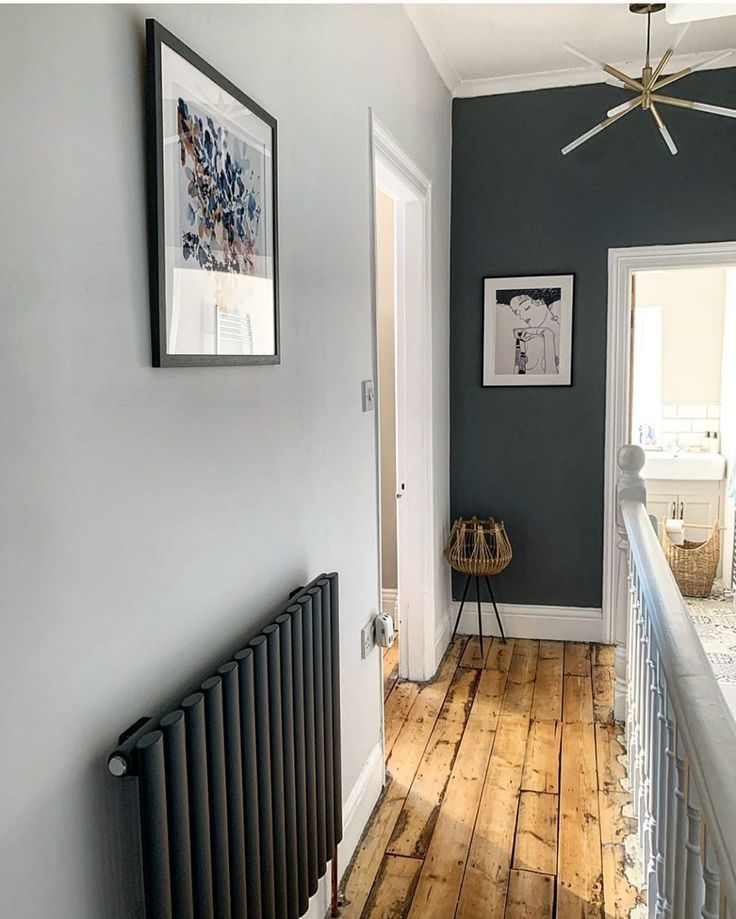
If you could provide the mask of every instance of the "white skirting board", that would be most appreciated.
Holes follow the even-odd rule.
[[[371,752],[344,804],[343,811],[343,839],[338,848],[338,871],[341,879],[350,861],[383,788],[385,771],[382,745],[380,741]],[[311,899],[308,911],[305,915],[305,919],[323,919],[330,907],[331,897],[331,866],[329,862],[324,877],[320,880],[318,890]]]
[[[392,615],[396,626],[398,625],[397,620],[398,591],[395,589],[383,589],[381,598],[382,602],[382,612],[387,612]]]
[[[566,607],[514,604],[499,604],[499,611],[507,637],[571,641],[603,642],[603,618],[601,608]],[[458,628],[459,634],[478,634],[477,606],[474,600],[466,602]],[[460,601],[453,601],[448,615],[436,630],[436,645],[438,652],[445,639],[445,633],[451,635],[460,606]],[[497,636],[499,634],[492,603],[481,602],[481,613],[484,635]]]

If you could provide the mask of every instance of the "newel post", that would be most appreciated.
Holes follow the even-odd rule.
[[[646,485],[640,474],[645,462],[645,453],[640,447],[633,445],[624,445],[618,450],[617,461],[619,472],[616,487],[616,525],[617,533],[616,546],[617,562],[616,569],[613,636],[616,644],[615,659],[616,678],[614,700],[614,710],[616,719],[620,721],[626,720],[627,681],[627,629],[629,605],[628,560],[628,542],[621,512],[621,500],[635,500],[646,504]]]

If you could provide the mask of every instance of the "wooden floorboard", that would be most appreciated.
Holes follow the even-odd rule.
[[[638,897],[624,875],[624,840],[634,829],[633,819],[627,816],[631,796],[620,783],[624,776],[622,726],[613,723],[614,651],[610,646],[523,639],[486,639],[482,655],[478,640],[457,638],[448,651],[433,681],[420,685],[398,679],[398,649],[384,654],[385,736],[388,782],[342,884],[342,919],[622,919],[627,919]]]

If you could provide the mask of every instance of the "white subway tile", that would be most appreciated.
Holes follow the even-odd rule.
[[[692,432],[692,423],[689,419],[679,418],[677,419],[667,419],[662,421],[662,432],[671,433],[688,432]]]
[[[678,404],[678,418],[703,418],[707,417],[707,404]]]
[[[694,433],[682,433],[678,435],[678,441],[680,446],[694,447],[701,446],[703,437],[702,434]]]
[[[708,419],[696,419],[691,422],[692,426],[692,432],[718,432],[720,429],[720,423],[719,419],[710,418]]]
[[[713,404],[708,404],[707,411],[707,417],[712,419],[716,419],[720,418],[721,408],[720,404],[715,404],[711,403]]]
[[[677,418],[677,404],[663,404],[662,409],[662,417],[666,419],[673,418]]]

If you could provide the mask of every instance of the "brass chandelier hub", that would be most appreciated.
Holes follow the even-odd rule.
[[[600,62],[568,44],[563,45],[569,52],[600,70],[612,79],[606,81],[637,93],[632,99],[608,111],[606,118],[562,149],[563,156],[568,153],[634,110],[639,109],[650,112],[665,143],[673,155],[678,152],[675,143],[658,110],[660,104],[701,111],[725,117],[736,118],[736,109],[688,100],[661,94],[660,90],[690,74],[707,66],[712,65],[733,53],[734,49],[728,49],[696,64],[664,76],[664,71],[689,27],[689,22],[679,29],[669,47],[653,68],[651,61],[651,15],[665,9],[665,3],[630,4],[629,8],[632,13],[647,16],[646,53],[640,80],[635,79],[612,65]]]

